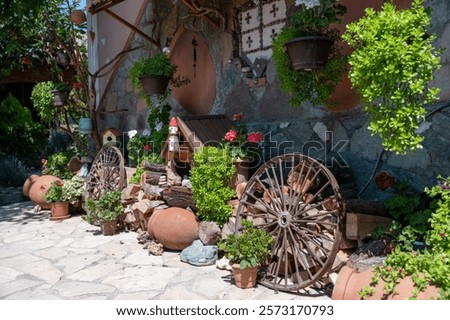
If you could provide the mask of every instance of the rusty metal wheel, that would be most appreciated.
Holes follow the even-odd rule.
[[[98,200],[103,190],[114,190],[118,189],[121,190],[127,186],[126,175],[124,165],[124,160],[122,154],[118,148],[111,146],[107,147],[104,147],[96,156],[92,164],[87,182],[86,191],[86,198],[91,198]]]
[[[255,227],[264,229],[273,236],[272,254],[264,268],[262,276],[259,282],[263,285],[278,291],[296,292],[300,289],[313,285],[318,281],[331,269],[340,246],[342,229],[342,220],[345,213],[345,207],[341,199],[339,187],[334,177],[328,169],[317,161],[301,154],[286,154],[272,159],[265,163],[250,179],[240,199],[236,217],[236,228],[238,233],[241,228],[243,219],[252,220]]]

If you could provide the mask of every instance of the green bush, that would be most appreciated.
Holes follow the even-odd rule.
[[[193,155],[193,166],[191,170],[190,180],[192,185],[193,198],[199,211],[197,213],[200,219],[207,221],[215,221],[220,227],[229,220],[232,212],[232,207],[226,203],[235,195],[235,191],[230,188],[230,182],[232,177],[235,172],[235,167],[233,164],[233,160],[226,150],[215,148],[217,147],[203,147]]]
[[[98,201],[91,198],[87,199],[86,204],[87,213],[86,220],[91,224],[98,220],[102,220],[106,222],[114,220],[120,217],[124,212],[124,208],[122,204],[121,195],[121,190],[115,190],[113,191],[109,190],[104,190]]]
[[[370,118],[369,130],[380,136],[385,149],[396,153],[405,154],[407,150],[415,151],[420,148],[424,138],[417,132],[420,122],[424,120],[426,111],[423,105],[433,103],[438,97],[439,89],[428,84],[433,78],[433,72],[440,67],[440,51],[432,46],[437,37],[428,33],[430,22],[429,9],[424,8],[422,0],[414,0],[411,9],[397,10],[393,4],[388,2],[384,3],[381,11],[377,12],[372,8],[367,8],[364,17],[357,21],[347,25],[347,31],[342,37],[354,50],[349,58],[351,69],[349,75],[350,80],[359,93]]]
[[[45,169],[43,170],[43,174],[56,176],[61,179],[69,179],[73,177],[73,173],[68,169],[67,165],[73,155],[73,154],[66,152],[58,152],[48,157],[47,161],[45,165]]]
[[[44,129],[40,124],[33,121],[31,113],[29,110],[21,105],[18,99],[17,99],[10,94],[0,103],[0,145],[2,146],[0,150],[0,156],[12,155],[17,157],[21,160],[27,160],[29,161],[39,157],[40,154],[45,147],[47,136]]]

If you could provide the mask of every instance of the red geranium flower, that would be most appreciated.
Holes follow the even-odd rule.
[[[149,144],[145,144],[144,146],[144,150],[147,152],[151,150],[151,146]]]
[[[231,129],[230,131],[226,133],[224,138],[225,138],[226,141],[231,142],[235,140],[237,136],[237,132],[235,130]]]
[[[248,142],[259,143],[263,138],[263,137],[262,133],[258,132],[253,132],[248,134],[247,139]]]

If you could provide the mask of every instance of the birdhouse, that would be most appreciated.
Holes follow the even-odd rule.
[[[103,130],[102,137],[103,145],[114,146],[116,145],[117,141],[117,139],[120,135],[119,131],[115,128],[109,128],[104,131]]]

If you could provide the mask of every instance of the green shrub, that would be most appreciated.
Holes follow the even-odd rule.
[[[91,198],[87,199],[86,204],[87,213],[86,220],[91,224],[98,220],[102,220],[106,222],[114,220],[120,217],[124,212],[124,208],[122,204],[121,195],[121,190],[115,190],[113,191],[109,190],[104,190],[98,201]]]
[[[370,118],[369,130],[380,136],[385,149],[396,153],[405,154],[407,150],[415,151],[420,148],[424,138],[417,132],[420,122],[424,120],[426,111],[423,105],[433,103],[438,97],[439,89],[429,85],[435,70],[440,67],[440,51],[432,46],[437,37],[428,33],[430,22],[429,9],[424,8],[422,0],[414,0],[411,9],[397,10],[393,4],[388,2],[384,3],[381,11],[377,12],[372,8],[367,8],[364,17],[357,21],[347,25],[347,31],[342,37],[354,50],[349,58],[351,69],[349,75],[350,80],[359,93]]]
[[[192,186],[193,198],[199,211],[197,213],[200,219],[207,221],[215,221],[220,227],[229,220],[232,212],[232,207],[226,203],[235,195],[235,191],[230,188],[230,182],[232,177],[235,172],[235,167],[233,164],[233,160],[226,150],[215,148],[217,147],[203,147],[194,154],[190,179]]]
[[[17,99],[10,94],[0,103],[0,145],[2,146],[0,150],[0,156],[13,155],[17,157],[21,160],[33,160],[34,158],[38,158],[44,147],[47,139],[47,135],[41,125],[33,121],[31,113],[29,110],[21,105],[18,99]]]
[[[26,166],[19,160],[14,156],[5,156],[0,158],[0,187],[21,187],[24,183],[28,176],[28,170]]]
[[[45,169],[43,170],[43,174],[56,176],[61,179],[69,179],[73,177],[73,173],[68,169],[67,165],[69,161],[73,154],[66,152],[59,152],[49,156],[45,165]]]

